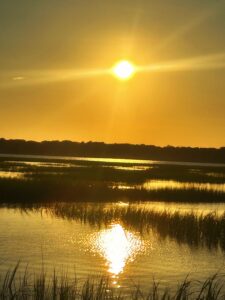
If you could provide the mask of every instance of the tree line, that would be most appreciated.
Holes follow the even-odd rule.
[[[225,147],[217,148],[182,147],[177,147],[171,146],[161,147],[152,145],[120,143],[108,144],[101,142],[75,142],[66,140],[62,141],[44,141],[40,142],[34,141],[28,141],[20,139],[8,139],[0,138],[0,154],[15,154],[38,155],[70,156],[99,157],[146,159],[153,160],[176,161],[196,162],[215,163],[225,163]]]

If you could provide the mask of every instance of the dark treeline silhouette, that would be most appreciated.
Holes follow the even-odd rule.
[[[151,145],[147,145],[139,144],[141,145],[127,144],[108,144],[101,142],[75,142],[64,140],[66,141],[44,141],[40,142],[32,141],[27,141],[19,139],[8,139],[0,138],[0,153],[5,154],[49,155],[62,156],[73,156],[96,157],[126,158],[141,159],[172,161],[200,162],[211,163],[225,163],[225,147],[218,148],[176,147],[171,146],[161,147]]]

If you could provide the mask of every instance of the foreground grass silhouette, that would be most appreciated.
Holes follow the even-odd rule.
[[[42,274],[30,276],[27,269],[23,274],[18,275],[19,262],[13,270],[6,272],[6,274],[1,276],[0,285],[0,299],[9,300],[15,299],[20,300],[28,299],[43,300],[54,300],[58,299],[63,300],[102,300],[107,299],[111,300],[118,299],[131,299],[136,300],[140,299],[153,300],[168,300],[172,299],[177,300],[183,300],[194,299],[198,300],[202,299],[213,300],[225,298],[225,276],[222,274],[215,274],[202,282],[192,281],[187,278],[178,285],[177,289],[172,291],[169,287],[165,289],[161,289],[160,284],[153,280],[147,292],[142,290],[138,285],[132,284],[127,290],[111,288],[107,277],[103,277],[98,279],[88,279],[80,284],[76,278],[76,277],[72,280],[65,275],[58,276],[55,272],[48,278],[44,272],[40,272]]]

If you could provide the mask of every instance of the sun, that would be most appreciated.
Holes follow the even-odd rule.
[[[131,78],[134,74],[135,72],[135,68],[133,64],[128,61],[124,60],[119,62],[113,67],[112,73],[113,71],[114,76],[121,80],[127,80]]]

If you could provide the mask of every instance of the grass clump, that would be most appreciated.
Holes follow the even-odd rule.
[[[17,264],[13,270],[7,272],[0,280],[0,300],[10,300],[14,299],[19,300],[58,300],[56,299],[65,300],[118,300],[127,299],[140,300],[186,300],[190,299],[203,300],[205,299],[210,300],[224,299],[225,295],[225,279],[224,275],[215,274],[204,281],[192,281],[187,278],[178,285],[176,289],[163,288],[154,279],[148,288],[143,289],[138,285],[132,283],[130,287],[125,289],[122,288],[116,289],[111,286],[107,277],[102,277],[98,279],[87,279],[84,281],[79,283],[75,276],[73,280],[64,275],[57,275],[54,270],[52,276],[48,276],[43,272],[38,275],[29,276],[31,275],[26,271],[18,276],[18,270],[19,264]]]
[[[225,252],[225,211],[223,214],[219,215],[215,212],[204,214],[198,214],[194,212],[188,212],[184,213],[177,211],[173,211],[150,209],[143,207],[136,206],[131,204],[125,207],[112,205],[107,208],[106,206],[102,205],[80,204],[55,203],[48,206],[46,206],[48,212],[52,213],[55,216],[71,220],[77,220],[83,223],[88,223],[92,225],[102,226],[108,225],[116,221],[122,223],[127,228],[131,228],[140,232],[143,233],[153,229],[159,234],[161,238],[169,238],[174,239],[179,243],[184,243],[196,247],[202,246],[211,249],[216,249],[220,247]]]

